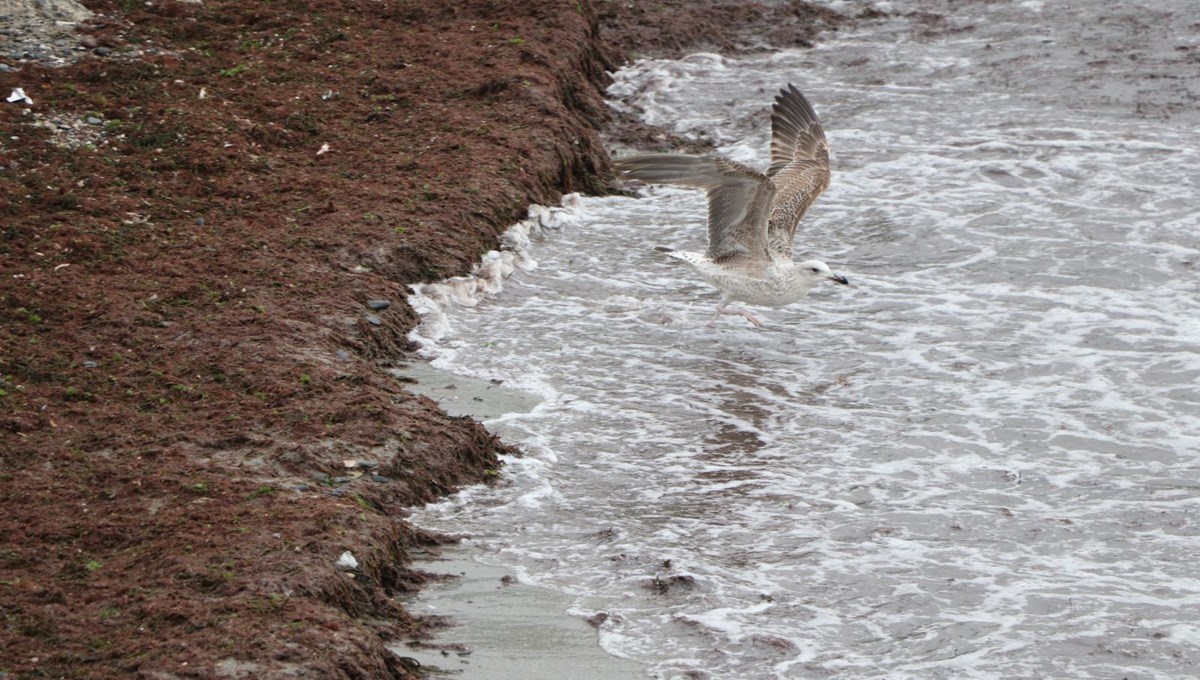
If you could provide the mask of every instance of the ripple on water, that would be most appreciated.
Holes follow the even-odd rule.
[[[810,93],[834,146],[834,183],[805,220],[800,247],[846,270],[855,286],[817,289],[803,304],[767,313],[768,327],[756,332],[729,318],[706,326],[717,298],[705,285],[653,252],[652,245],[703,248],[703,199],[695,193],[661,186],[641,198],[571,198],[561,209],[536,209],[508,240],[512,277],[452,288],[423,287],[418,306],[427,315],[417,339],[439,366],[537,393],[543,400],[531,413],[490,420],[489,426],[528,454],[508,462],[502,484],[470,490],[416,514],[423,525],[471,535],[484,558],[573,596],[578,614],[609,613],[599,632],[605,649],[644,662],[658,677],[821,678],[1191,677],[1200,649],[1200,577],[1195,544],[1200,487],[1200,287],[1199,186],[1179,180],[1194,174],[1200,142],[1194,112],[1172,106],[1196,92],[1197,76],[1144,78],[1183,63],[1168,43],[1186,23],[1187,2],[1075,3],[1074,15],[1051,3],[954,5],[965,30],[928,33],[900,11],[809,50],[738,61],[706,54],[676,62],[643,62],[617,74],[612,94],[644,117],[717,140],[724,154],[761,165],[766,144],[763,112],[774,89],[789,79]],[[1150,123],[1125,89],[1092,87],[1105,55],[1107,78],[1136,85],[1142,99],[1174,113]],[[1042,32],[1025,36],[1032,17]]]

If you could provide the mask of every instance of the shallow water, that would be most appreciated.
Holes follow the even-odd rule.
[[[467,536],[481,559],[572,597],[575,614],[607,613],[599,643],[662,678],[1192,678],[1200,658],[1200,128],[1200,30],[1190,1],[1110,3],[874,3],[893,14],[831,37],[816,48],[739,61],[701,54],[679,61],[646,61],[618,74],[612,96],[650,121],[716,140],[723,155],[765,166],[770,99],[786,81],[804,89],[823,119],[833,149],[834,183],[801,224],[796,255],[820,257],[855,285],[819,287],[802,303],[766,313],[761,331],[732,316],[707,326],[718,295],[687,270],[652,251],[653,245],[703,249],[703,196],[696,192],[654,186],[640,198],[584,198],[542,219],[529,252],[538,268],[516,273],[474,307],[420,300],[431,315],[416,335],[436,366],[541,396],[532,412],[494,418],[487,425],[528,454],[509,461],[500,485],[471,489],[414,515],[422,526]],[[859,3],[830,3],[854,14]]]

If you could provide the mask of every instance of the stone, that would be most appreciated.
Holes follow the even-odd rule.
[[[344,551],[335,563],[338,568],[349,571],[357,569],[359,565],[357,560],[350,551]]]
[[[368,476],[371,481],[385,484],[391,481],[389,478],[378,474],[372,473],[368,475]]]
[[[377,315],[368,314],[365,318],[368,323],[374,326],[382,326],[382,321]]]
[[[384,310],[390,307],[391,303],[385,299],[371,299],[367,301],[367,305],[372,309],[378,311]]]
[[[85,34],[80,37],[79,44],[83,47],[89,49],[96,49],[99,45],[97,40],[94,35]]]

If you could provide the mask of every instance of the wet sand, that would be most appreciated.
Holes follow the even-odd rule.
[[[413,567],[455,577],[427,588],[407,603],[413,614],[448,616],[452,627],[438,633],[425,649],[404,645],[390,646],[397,654],[417,659],[431,678],[453,677],[465,680],[602,680],[643,677],[645,672],[638,664],[610,655],[599,647],[595,630],[582,619],[566,614],[571,598],[560,593],[517,582],[507,570],[474,562],[470,548],[456,547],[446,551],[437,559],[413,563]],[[447,644],[446,653],[436,648]]]

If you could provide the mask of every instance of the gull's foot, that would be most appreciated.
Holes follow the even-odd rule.
[[[763,321],[758,317],[749,311],[744,309],[728,309],[723,306],[719,306],[711,319],[708,325],[712,326],[719,317],[723,314],[727,314],[741,316],[751,323],[754,327],[758,328],[763,326]]]
[[[763,326],[763,321],[755,315],[747,310],[736,310],[735,313],[749,321],[754,327],[759,328]]]

